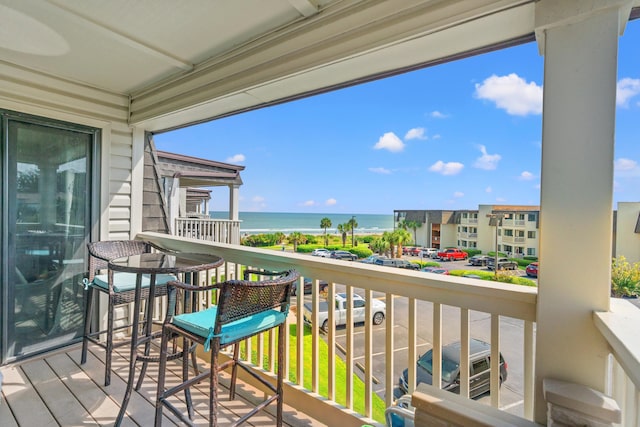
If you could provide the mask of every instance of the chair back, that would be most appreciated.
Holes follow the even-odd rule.
[[[89,255],[89,281],[93,280],[97,270],[106,269],[110,260],[126,256],[151,252],[152,245],[148,242],[135,240],[115,240],[113,241],[102,241],[92,242],[87,244]]]
[[[289,305],[289,297],[292,285],[299,277],[299,273],[293,269],[283,273],[283,275],[272,279],[259,281],[239,280],[227,281],[221,284],[219,293],[216,323],[214,333],[219,334],[222,326],[240,319],[266,311],[279,308],[283,313],[288,313]]]

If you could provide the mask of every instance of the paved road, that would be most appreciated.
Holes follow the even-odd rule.
[[[516,319],[501,317],[500,325],[501,343],[501,351],[508,365],[508,378],[501,388],[501,408],[518,415],[523,416],[523,333],[524,323]],[[395,344],[393,374],[395,384],[394,393],[397,398],[402,393],[397,386],[397,381],[408,362],[408,299],[403,297],[395,297],[394,302],[395,315],[394,336]],[[385,387],[385,325],[373,326],[373,374],[381,383],[374,385],[374,390],[383,398]],[[432,334],[432,303],[419,301],[417,309],[418,317],[417,321],[418,327],[417,336],[418,354],[422,354],[431,348]],[[445,344],[459,340],[460,334],[460,309],[455,307],[443,306],[443,340]],[[471,336],[490,342],[490,314],[472,311],[470,314]],[[362,324],[356,326],[354,336],[355,362],[362,362],[364,355],[364,328]],[[489,271],[484,267],[472,267],[465,261],[441,262],[442,267],[450,269],[482,270]],[[337,328],[336,342],[342,347],[345,343],[346,328]],[[478,399],[489,404],[491,396],[485,395]],[[384,300],[384,294],[374,293],[374,297]],[[523,270],[519,270],[517,274],[526,276]],[[356,293],[364,294],[361,290],[356,289]],[[417,257],[405,257],[409,259],[420,259]],[[304,297],[310,300],[310,295]]]

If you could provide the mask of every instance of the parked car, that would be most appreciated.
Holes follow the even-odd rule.
[[[538,277],[539,266],[539,262],[532,262],[527,266],[525,271],[526,271],[527,276],[534,277]]]
[[[468,253],[461,250],[457,248],[447,248],[438,252],[437,255],[438,258],[444,261],[460,260],[464,260],[468,258]]]
[[[336,326],[345,325],[347,314],[347,297],[345,293],[338,293],[335,295],[334,312],[334,318]],[[354,324],[367,321],[365,311],[366,302],[363,297],[357,294],[353,294],[353,307],[352,314]],[[383,323],[386,315],[386,303],[377,299],[371,300],[372,308],[372,316],[371,320],[375,326]],[[325,300],[319,301],[318,318],[318,323],[322,329],[328,330],[328,302]],[[310,303],[306,303],[303,308],[304,322],[310,325],[312,324],[311,317],[312,308]]]
[[[470,265],[477,266],[486,266],[488,261],[491,257],[487,255],[475,255],[468,259],[470,260],[469,261]]]
[[[422,248],[422,249],[419,254],[422,258],[436,258],[437,256],[438,250],[435,248]]]
[[[318,249],[314,249],[311,253],[312,256],[329,257],[331,251],[327,250],[329,249],[321,248],[316,248]]]
[[[388,266],[392,267],[410,269],[417,270],[420,268],[419,264],[412,263],[404,259],[396,258],[380,258],[374,261],[375,266],[376,265]]]
[[[470,339],[469,355],[470,397],[474,398],[490,391],[490,366],[491,346],[486,342],[474,338]],[[442,348],[442,381],[441,388],[459,394],[460,388],[460,358],[461,342],[457,341]],[[416,376],[417,383],[432,384],[432,349],[418,358]],[[500,353],[500,386],[507,378],[507,363]],[[408,369],[405,368],[399,382],[400,389],[406,393],[408,389]]]
[[[332,258],[337,259],[350,260],[352,261],[357,260],[358,256],[350,252],[342,250],[337,250],[335,251],[331,251],[329,257]]]
[[[312,287],[313,281],[310,279],[304,279],[304,294],[312,294]],[[318,290],[320,294],[325,293],[328,286],[328,282],[321,280],[318,285]],[[298,281],[296,281],[292,284],[291,291],[291,295],[297,295],[297,289]]]
[[[377,259],[387,259],[387,257],[381,255],[377,255],[373,254],[375,255],[371,255],[361,260],[360,261],[360,262],[368,264],[374,264]]]
[[[512,261],[507,258],[501,257],[503,258],[498,258],[497,270],[518,270],[518,265],[516,261]],[[491,257],[487,262],[487,268],[490,270],[494,270],[495,264],[495,258]]]
[[[421,271],[426,272],[438,274],[449,275],[449,271],[447,269],[439,267],[426,267],[421,270]]]
[[[421,248],[419,247],[411,247],[403,246],[403,255],[408,255],[417,256],[420,254],[421,250]]]

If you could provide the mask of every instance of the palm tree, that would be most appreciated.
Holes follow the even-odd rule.
[[[341,233],[342,239],[342,247],[346,246],[346,242],[347,234],[350,230],[348,222],[343,224],[338,224],[337,229],[338,232]]]
[[[412,240],[411,234],[407,230],[403,229],[398,229],[391,233],[394,237],[394,241],[397,246],[397,253],[395,257],[400,258],[402,254],[402,246],[407,243],[410,243]]]
[[[325,247],[329,246],[328,245],[328,240],[327,229],[331,227],[332,223],[330,219],[326,217],[321,219],[320,224],[320,228],[324,228],[324,237]]]
[[[380,237],[376,237],[371,241],[370,246],[371,250],[381,255],[384,254],[389,251],[390,246],[389,242]]]
[[[419,228],[422,226],[422,222],[416,221],[410,220],[412,221],[404,221],[404,225],[407,227],[404,229],[409,229],[413,230],[414,238],[414,243],[417,243],[417,228]]]
[[[385,231],[382,236],[382,240],[388,244],[388,250],[390,254],[390,258],[391,256],[393,258],[395,253],[396,237],[393,232],[391,232]]]
[[[293,249],[295,253],[297,250],[298,244],[303,244],[305,243],[307,239],[306,238],[302,233],[298,232],[292,232],[288,237],[288,241],[293,244]]]
[[[355,218],[355,216],[352,216],[352,217],[348,222],[347,224],[349,225],[351,233],[352,241],[352,247],[355,246],[354,235],[354,231],[358,226],[358,224]]]

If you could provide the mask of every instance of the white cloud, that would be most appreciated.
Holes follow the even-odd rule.
[[[430,113],[430,117],[440,119],[448,118],[450,116],[436,110]]]
[[[230,157],[226,159],[226,162],[231,163],[237,163],[244,162],[246,158],[245,159],[245,155],[241,154],[235,154],[235,155]]]
[[[374,146],[374,149],[385,149],[392,152],[399,152],[403,150],[405,145],[400,138],[399,138],[392,132],[388,132],[383,135]]]
[[[496,202],[500,203],[504,203],[508,200],[505,198],[501,197],[497,197],[496,200]]]
[[[417,139],[424,140],[428,139],[426,135],[425,134],[425,129],[423,128],[411,128],[406,134],[404,138],[406,140],[410,140]]]
[[[539,183],[533,186],[535,187],[532,188],[539,190],[540,190],[541,186]]]
[[[432,139],[436,140],[441,138],[441,135],[440,134],[436,134],[432,136],[431,139]]]
[[[266,199],[264,197],[260,196],[255,196],[251,198],[250,203],[251,201],[250,206],[246,207],[247,212],[248,211],[260,211],[265,208],[267,207]]]
[[[333,198],[330,198],[326,200],[325,205],[330,206],[336,205],[337,204],[337,200]]]
[[[391,171],[383,167],[372,167],[368,169],[371,172],[381,174],[391,174]]]
[[[614,161],[614,167],[616,175],[623,177],[633,177],[640,176],[640,167],[636,161],[631,159],[624,158],[620,158]]]
[[[474,167],[485,170],[495,170],[499,161],[501,160],[501,155],[497,154],[488,154],[485,145],[479,145],[479,149],[483,155],[481,157],[477,158],[474,164]]]
[[[439,173],[443,175],[455,175],[462,171],[464,167],[463,163],[455,162],[451,162],[445,163],[440,160],[429,167],[429,171]]]
[[[315,204],[317,203],[313,200],[308,200],[302,203],[301,202],[301,206],[309,207],[317,205]]]
[[[509,115],[525,116],[531,114],[542,114],[542,109],[543,89],[534,82],[528,82],[514,73],[513,73],[506,76],[499,76],[493,75],[485,80],[482,84],[475,84],[476,91],[475,94],[478,98],[493,101],[497,107],[505,110]]]
[[[265,198],[261,196],[255,196],[250,200],[254,203],[261,203],[265,201]]]
[[[455,191],[457,192],[454,192],[453,197],[458,198],[464,197],[464,193],[459,191]]]
[[[619,80],[617,84],[616,102],[618,106],[628,107],[629,100],[639,94],[640,94],[640,79],[624,78]]]
[[[520,180],[527,181],[533,180],[535,177],[535,175],[528,171],[523,171],[520,175],[518,179]]]
[[[491,193],[493,191],[491,186],[488,186],[485,190],[486,193]]]

